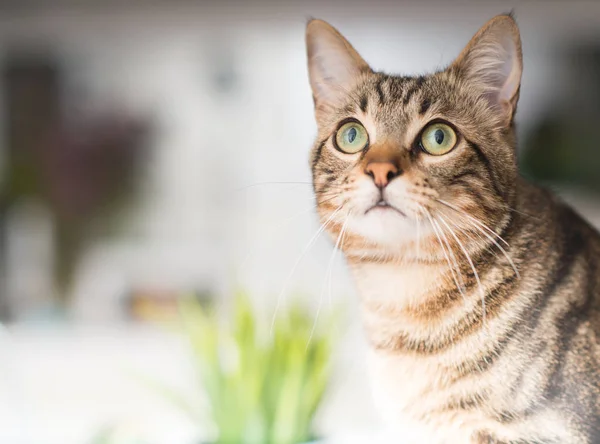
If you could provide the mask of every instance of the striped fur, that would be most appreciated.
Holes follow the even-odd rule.
[[[393,76],[372,71],[347,41],[327,23],[313,19],[307,27],[309,69],[319,133],[310,159],[319,214],[329,233],[344,252],[360,295],[366,335],[369,341],[374,394],[383,415],[400,429],[417,431],[421,443],[600,443],[600,235],[571,209],[549,193],[520,179],[516,165],[514,123],[521,71],[521,48],[518,30],[512,16],[498,16],[482,28],[452,65],[442,71],[418,77]],[[430,156],[418,147],[419,134],[430,122],[442,120],[453,126],[458,134],[457,146],[445,156]],[[331,143],[341,120],[356,118],[369,132],[369,146],[358,154],[339,152]],[[365,172],[365,165],[377,161],[395,162],[401,173],[381,192]],[[381,196],[396,209],[369,211]]]

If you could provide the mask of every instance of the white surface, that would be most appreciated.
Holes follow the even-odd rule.
[[[192,392],[192,376],[185,347],[180,338],[143,328],[125,329],[70,329],[53,330],[39,328],[33,329],[21,328],[11,329],[3,335],[0,344],[0,372],[0,442],[9,444],[83,444],[89,442],[92,436],[106,426],[127,424],[129,428],[137,428],[160,443],[186,442],[194,433],[193,425],[150,389],[146,387],[136,375],[145,375],[186,392]]]
[[[198,441],[198,426],[142,381],[139,375],[158,381],[184,394],[194,404],[201,406],[202,402],[185,340],[177,335],[143,326],[132,327],[34,328],[21,326],[9,328],[0,335],[0,444],[86,444],[105,426],[118,426],[127,435],[145,437],[149,444],[187,444]],[[351,333],[340,347],[337,357],[337,375],[317,425],[326,437],[341,433],[354,436],[368,433],[375,425],[364,372],[360,338]],[[333,442],[350,444],[345,437]]]

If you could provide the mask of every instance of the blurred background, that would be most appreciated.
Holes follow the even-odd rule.
[[[228,304],[237,288],[243,288],[268,325],[292,298],[307,306],[316,329],[341,331],[331,358],[333,379],[316,414],[315,433],[321,436],[355,436],[378,429],[365,379],[363,343],[357,318],[355,295],[341,257],[332,256],[332,243],[323,235],[306,248],[318,228],[311,197],[308,153],[316,132],[305,63],[304,28],[308,16],[326,19],[341,30],[375,69],[406,74],[427,72],[447,65],[488,18],[514,8],[522,33],[525,66],[518,117],[522,173],[557,190],[597,227],[600,220],[600,2],[540,2],[310,1],[60,0],[0,0],[0,416],[0,442],[8,444],[73,444],[109,442],[107,430],[116,430],[122,442],[184,444],[205,440],[205,430],[139,381],[147,377],[186,395],[198,393],[196,370],[186,337],[163,323],[176,317],[180,297],[192,293],[202,300]],[[321,307],[343,307],[335,327],[317,316]]]

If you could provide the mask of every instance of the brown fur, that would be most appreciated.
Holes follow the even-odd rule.
[[[547,192],[522,180],[517,172],[514,124],[522,67],[519,31],[512,16],[498,16],[486,24],[447,69],[420,77],[393,76],[373,71],[336,29],[317,19],[307,24],[309,70],[319,132],[310,160],[320,218],[346,255],[361,298],[365,330],[370,343],[374,390],[384,416],[400,427],[412,427],[421,435],[417,442],[466,443],[600,443],[600,235],[567,206]],[[443,120],[454,128],[459,138],[453,150],[442,156],[427,155],[418,145],[420,133],[430,122]],[[350,118],[358,120],[369,133],[369,145],[361,152],[349,155],[335,148],[332,141],[341,121]],[[365,170],[373,162],[387,162],[400,172],[385,188],[377,188]],[[372,207],[382,198],[389,206],[382,208]]]

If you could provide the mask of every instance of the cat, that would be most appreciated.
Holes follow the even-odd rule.
[[[377,406],[389,423],[418,434],[420,443],[600,443],[600,235],[579,215],[547,191],[525,181],[517,172],[515,118],[522,74],[522,54],[519,29],[511,14],[497,16],[485,24],[447,68],[422,77],[395,76],[372,70],[348,41],[328,23],[315,19],[308,22],[306,33],[309,78],[313,96],[318,135],[310,159],[319,219],[344,254],[358,292],[369,353],[372,387]]]

